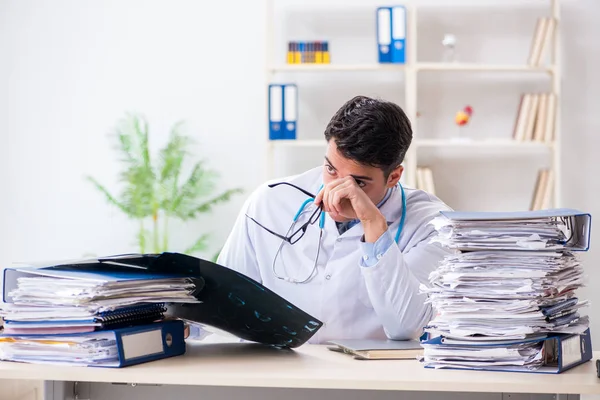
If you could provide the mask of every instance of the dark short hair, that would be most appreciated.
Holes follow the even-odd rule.
[[[361,96],[356,96],[344,104],[332,117],[325,130],[325,138],[329,141],[334,138],[338,151],[345,157],[361,164],[377,167],[383,170],[386,177],[397,167],[402,163],[412,140],[412,131],[410,122],[402,108],[392,102]]]

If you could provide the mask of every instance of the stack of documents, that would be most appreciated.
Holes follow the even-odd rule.
[[[184,326],[182,321],[171,320],[152,324],[141,325],[109,330],[101,330],[83,334],[61,335],[54,334],[18,335],[0,335],[0,359],[16,362],[43,364],[88,366],[99,367],[121,367],[164,358],[185,354]]]
[[[541,211],[509,213],[495,213],[491,212],[471,213],[456,212],[443,214],[431,222],[439,234],[434,240],[448,247],[466,251],[471,250],[562,250],[571,245],[577,245],[581,239],[580,232],[572,230],[574,224],[582,220],[576,216],[569,216],[570,210],[558,210],[554,213],[545,209]]]
[[[71,333],[91,331],[101,327],[150,322],[161,319],[165,310],[164,303],[174,301],[188,303],[198,303],[194,294],[197,286],[191,278],[142,274],[134,272],[90,272],[76,269],[64,270],[47,268],[31,269],[8,269],[5,274],[5,304],[0,304],[0,313],[5,321],[5,333],[15,332],[22,333]]]
[[[7,268],[4,272],[3,302],[0,306],[0,315],[6,318],[5,330],[0,332],[0,359],[33,362],[65,362],[80,365],[105,366],[109,365],[124,366],[182,354],[185,350],[185,338],[193,328],[203,327],[205,331],[222,332],[243,340],[281,347],[295,348],[304,344],[323,326],[322,322],[256,281],[233,269],[202,259],[179,253],[165,252],[158,254],[129,254],[90,259]],[[104,340],[104,334],[114,338],[119,359],[108,362],[107,357],[114,357],[114,347],[99,346],[99,340]],[[40,358],[34,355],[40,349]]]
[[[426,366],[438,368],[496,369],[501,370],[538,370],[553,363],[558,365],[559,352],[549,350],[549,346],[556,346],[556,338],[566,338],[576,335],[589,335],[589,318],[581,311],[588,303],[577,296],[577,289],[583,286],[585,280],[582,266],[574,252],[589,249],[589,216],[572,210],[547,210],[539,212],[516,213],[444,213],[433,222],[438,233],[434,240],[457,251],[445,258],[429,277],[430,285],[422,285],[421,291],[427,293],[436,315],[425,329],[434,339],[422,343],[424,350],[423,362]],[[578,348],[575,361],[582,361],[582,352]]]
[[[96,271],[92,268],[83,268],[62,265],[41,268],[29,267],[6,269],[4,276],[4,303],[0,303],[0,315],[4,320],[4,329],[0,338],[0,359],[15,361],[39,362],[49,362],[102,365],[107,362],[113,362],[118,355],[115,335],[125,329],[148,327],[155,328],[153,324],[164,324],[167,302],[194,303],[200,302],[195,296],[199,280],[175,275],[142,273],[134,269],[127,271],[106,268]]]

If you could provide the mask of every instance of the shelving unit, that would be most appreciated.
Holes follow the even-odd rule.
[[[552,206],[560,207],[561,201],[560,157],[561,153],[560,114],[560,84],[561,78],[559,46],[560,14],[559,0],[546,0],[549,7],[549,16],[557,22],[555,32],[550,43],[550,65],[530,66],[525,59],[523,64],[505,64],[446,62],[422,62],[417,60],[418,37],[417,32],[417,17],[419,6],[417,1],[400,1],[395,4],[403,4],[407,9],[406,33],[407,39],[405,64],[350,63],[346,64],[283,64],[283,59],[273,59],[272,39],[274,32],[274,25],[272,20],[274,3],[278,0],[267,0],[267,36],[268,44],[266,68],[268,83],[280,73],[302,74],[307,73],[333,73],[352,72],[398,74],[399,86],[404,85],[404,101],[403,108],[411,122],[413,130],[413,143],[406,156],[403,183],[413,187],[417,186],[417,172],[420,150],[431,148],[463,149],[471,152],[478,149],[493,149],[499,151],[548,151],[551,157],[551,167],[554,177]],[[419,129],[418,108],[418,83],[421,72],[436,73],[446,73],[461,72],[465,73],[520,74],[526,79],[539,76],[549,78],[550,86],[547,91],[556,95],[554,139],[551,143],[528,141],[518,141],[510,138],[507,131],[507,139],[482,139],[465,141],[451,138],[439,139],[421,137]],[[269,140],[267,131],[267,174],[272,178],[274,170],[273,160],[275,148],[324,148],[325,140]],[[298,95],[303,95],[301,86]],[[376,12],[373,8],[373,19]],[[536,190],[532,187],[532,193]]]

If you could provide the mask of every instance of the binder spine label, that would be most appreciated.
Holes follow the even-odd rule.
[[[377,10],[377,35],[379,59],[379,62],[384,63],[391,62],[391,52],[390,47],[392,43],[391,30],[391,12],[390,8],[382,7]]]
[[[579,335],[576,335],[565,339],[561,341],[562,363],[562,369],[570,366],[581,361],[583,352],[582,345],[584,341],[583,337]]]
[[[297,87],[294,85],[285,85],[284,90],[284,110],[285,128],[284,130],[285,134],[284,139],[295,139],[296,137],[297,106]]]
[[[392,38],[391,61],[394,63],[405,63],[405,50],[406,28],[406,8],[399,6],[392,8],[391,22],[392,28],[392,33],[391,31]]]
[[[123,334],[121,338],[123,346],[123,351],[124,359],[127,360],[135,359],[152,355],[160,354],[164,353],[162,329],[160,328],[149,330],[145,332],[127,334]]]
[[[283,139],[283,89],[281,85],[269,85],[269,139],[272,140]]]

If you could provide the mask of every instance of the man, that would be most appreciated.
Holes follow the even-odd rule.
[[[324,322],[324,326],[311,338],[311,342],[322,343],[333,339],[358,338],[403,340],[420,337],[423,328],[432,316],[431,306],[425,303],[427,296],[419,294],[419,285],[428,281],[428,276],[447,252],[436,244],[428,243],[435,230],[427,223],[448,207],[435,197],[423,191],[401,187],[398,183],[403,172],[402,162],[413,138],[410,123],[402,108],[395,104],[358,95],[342,106],[332,118],[325,130],[327,148],[323,165],[303,173],[261,186],[247,200],[218,259],[219,264],[235,269],[261,283],[295,305]]]

